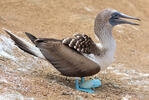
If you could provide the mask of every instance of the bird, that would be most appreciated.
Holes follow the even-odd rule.
[[[3,30],[7,33],[19,48],[28,53],[32,55],[40,58],[46,60],[54,66],[62,75],[72,77],[76,77],[75,84],[75,86],[77,90],[89,93],[94,93],[95,91],[91,88],[95,88],[101,86],[101,82],[99,79],[89,80],[85,81],[84,77],[91,76],[96,74],[102,70],[106,69],[114,60],[114,56],[116,48],[116,43],[114,38],[112,34],[112,29],[116,26],[121,24],[140,25],[137,23],[133,22],[125,20],[125,19],[129,19],[136,20],[140,21],[140,19],[135,17],[129,16],[114,9],[108,8],[106,8],[97,14],[97,15],[94,22],[94,31],[96,38],[97,36],[98,41],[97,43],[92,40],[88,35],[84,34],[80,34],[78,33],[73,35],[73,37],[69,37],[61,39],[49,38],[38,38],[31,34],[32,33],[25,32],[26,35],[31,41],[34,45],[32,45],[26,41],[16,35],[10,31],[4,28]],[[79,83],[79,78],[81,78],[81,80]]]

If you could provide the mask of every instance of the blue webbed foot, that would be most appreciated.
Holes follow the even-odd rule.
[[[91,87],[92,88],[96,88],[101,86],[101,81],[98,79],[93,79],[95,80],[91,80],[93,84]]]
[[[91,90],[93,89],[87,88],[80,88],[79,85],[79,81],[80,80],[76,79],[76,88],[77,90],[89,93],[94,93],[95,91]],[[80,82],[82,82],[85,80],[83,79],[84,80]]]
[[[80,88],[76,88],[77,90],[89,93],[94,93],[96,92],[91,89]]]
[[[101,86],[101,81],[99,79],[95,79],[93,80],[88,80],[80,84],[81,89],[82,88],[86,88],[88,89],[92,88],[96,88],[100,86]]]
[[[101,81],[98,79],[90,80],[84,81],[84,79],[85,78],[81,77],[81,81],[79,86],[79,81],[80,80],[76,79],[76,88],[77,90],[89,93],[93,93],[96,92],[91,89],[92,88],[96,88],[100,86],[101,86]]]

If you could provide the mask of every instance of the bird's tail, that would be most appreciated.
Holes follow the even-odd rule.
[[[45,58],[41,52],[39,48],[36,47],[28,42],[17,36],[10,31],[6,29],[3,28],[3,29],[11,38],[15,43],[15,45],[16,45],[21,49],[26,52],[30,54],[40,58],[45,59]],[[30,34],[31,35],[27,35],[30,33],[25,33],[30,39],[32,42],[36,39],[38,39],[36,37]]]
[[[26,36],[32,41],[32,43],[36,44],[34,43],[37,38],[31,34],[27,32],[25,32]]]

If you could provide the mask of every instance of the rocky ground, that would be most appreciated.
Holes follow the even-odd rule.
[[[0,0],[0,100],[149,100],[149,52],[149,32],[148,34],[149,28],[149,10],[149,1],[147,0],[81,0]],[[27,31],[39,37],[48,37],[59,38],[59,39],[70,36],[74,33],[84,33],[92,37],[96,41],[93,34],[93,25],[95,16],[99,12],[105,8],[112,8],[129,15],[137,17],[141,19],[140,26],[121,25],[114,28],[113,33],[117,43],[117,48],[115,56],[115,62],[109,66],[107,70],[101,72],[96,75],[88,78],[97,77],[102,80],[102,86],[95,89],[96,93],[92,94],[76,91],[74,85],[74,78],[65,77],[60,75],[61,74],[47,62],[32,56],[19,50],[13,43],[6,33],[2,31],[3,27],[8,29],[12,31],[17,35],[29,41],[26,37],[23,32]]]

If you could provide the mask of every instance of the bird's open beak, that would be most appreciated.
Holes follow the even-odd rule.
[[[131,19],[141,21],[139,18],[134,17],[126,15],[127,14],[120,13],[119,16],[120,17],[116,20],[120,23],[118,24],[128,24],[135,25],[139,25],[139,24],[125,20],[123,19]],[[121,18],[122,18],[122,19],[121,20]]]

